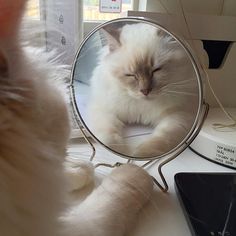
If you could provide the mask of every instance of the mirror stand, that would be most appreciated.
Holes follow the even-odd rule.
[[[152,176],[153,181],[155,185],[161,189],[161,191],[166,192],[168,191],[169,187],[163,173],[162,169],[164,165],[165,165],[176,158],[179,154],[179,152],[176,153],[176,154],[168,158],[160,163],[157,168],[158,173],[161,180],[162,184],[154,177]],[[92,152],[89,161],[93,161],[96,155],[96,149],[94,145],[86,134],[83,127],[80,125],[79,124],[79,129],[80,129],[84,137],[84,138],[89,145]],[[117,162],[113,164],[103,163],[98,163],[95,165],[95,169],[101,166],[107,167],[110,168],[115,168],[127,163],[132,163],[133,160],[132,159],[128,159],[126,163]],[[141,165],[142,168],[146,168],[158,160],[160,160],[161,159],[157,159],[153,160],[150,160],[145,163],[146,164]],[[187,143],[186,146],[187,148]]]
[[[144,164],[140,166],[145,169],[146,168],[151,165],[155,162],[162,159],[157,168],[157,170],[161,183],[155,178],[156,177],[151,176],[155,185],[163,192],[168,192],[169,187],[162,170],[164,166],[176,158],[182,151],[186,149],[189,145],[195,138],[199,132],[208,113],[209,109],[209,104],[204,101],[203,104],[202,108],[203,107],[198,124],[197,125],[195,131],[191,137],[173,154],[169,157],[164,157],[152,160],[149,160]],[[89,145],[91,149],[91,155],[89,159],[90,162],[94,161],[94,159],[96,155],[96,149],[94,145],[87,135],[85,129],[82,125],[83,124],[79,123],[78,126],[85,140]],[[103,163],[98,163],[95,165],[95,169],[101,166],[107,167],[110,168],[115,168],[120,166],[124,164],[131,163],[134,161],[139,161],[134,159],[128,158],[126,163],[117,162],[113,164]],[[72,106],[74,107],[75,105],[73,99],[71,99]],[[73,113],[76,118],[77,115],[74,111]],[[73,88],[73,85],[71,85],[70,88]],[[75,111],[75,109],[72,110]]]

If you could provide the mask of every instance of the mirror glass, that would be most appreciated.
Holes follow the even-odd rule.
[[[139,19],[130,19],[126,18],[113,21],[104,24],[92,32],[84,41],[78,51],[74,65],[72,79],[73,96],[76,110],[82,124],[91,134],[95,139],[111,150],[126,157],[142,159],[158,157],[168,154],[182,145],[189,137],[195,126],[201,103],[201,85],[197,68],[191,55],[182,42],[162,27],[148,21]]]

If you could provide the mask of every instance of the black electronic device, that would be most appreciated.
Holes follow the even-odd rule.
[[[236,236],[236,173],[179,173],[175,175],[175,182],[176,190],[192,233],[195,236]]]

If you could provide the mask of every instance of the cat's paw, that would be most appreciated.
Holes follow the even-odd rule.
[[[134,207],[137,208],[139,204],[141,207],[141,199],[139,202],[138,199],[143,198],[143,200],[147,201],[150,197],[152,193],[153,189],[153,181],[150,175],[142,168],[133,164],[124,164],[119,167],[115,168],[106,178],[102,183],[102,186],[104,186],[104,189],[109,189],[109,194],[113,193],[114,192],[117,196],[119,193],[119,201],[122,200],[122,196],[126,202],[131,201],[133,205],[134,203],[135,205],[135,201],[140,203]]]
[[[142,143],[136,147],[133,153],[134,158],[135,157],[139,157],[143,158],[147,157],[156,157],[164,154],[166,151],[163,145],[162,147],[158,142],[156,143],[151,142],[147,141],[147,142]],[[164,146],[164,143],[163,144]]]
[[[85,187],[94,182],[94,167],[91,162],[88,162],[80,160],[73,158],[67,157],[67,158],[64,164],[65,169],[65,173],[68,181],[67,181],[69,186],[68,187],[68,191],[72,191],[81,189]]]
[[[147,149],[146,147],[142,148],[144,147],[139,147],[135,149],[132,155],[133,156],[139,158],[139,157],[144,158],[156,157],[162,155],[163,153],[162,151],[154,149],[150,150],[152,149]]]
[[[121,143],[118,143],[114,144],[109,144],[108,147],[114,151],[115,151],[123,155],[130,155],[130,150],[127,144]]]
[[[103,134],[98,135],[100,136],[98,137],[101,142],[112,150],[124,155],[130,155],[130,150],[128,145],[124,140],[119,134],[114,132],[115,133],[108,133],[101,135]]]

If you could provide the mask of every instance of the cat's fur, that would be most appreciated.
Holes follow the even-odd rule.
[[[66,209],[65,198],[67,187],[64,172],[64,163],[70,128],[67,109],[64,97],[55,86],[55,79],[59,79],[66,73],[64,68],[46,60],[41,51],[23,48],[19,40],[19,28],[26,0],[0,0],[0,137],[0,236],[52,236],[65,235],[70,236],[107,235],[123,235],[124,230],[117,231],[116,219],[110,219],[113,209],[116,208],[117,218],[124,216],[125,221],[136,216],[137,210],[129,207],[125,208],[121,205],[127,201],[128,205],[133,206],[134,197],[142,207],[150,196],[152,188],[152,182],[147,173],[135,166],[127,166],[117,169],[108,179],[112,184],[104,182],[104,186],[94,192],[86,202],[86,209],[83,208],[83,203],[73,209]],[[65,217],[61,217],[65,211],[67,212]],[[90,227],[89,233],[85,231]],[[126,224],[122,220],[120,224]],[[83,217],[87,219],[85,223]]]
[[[129,24],[117,29],[112,29],[107,26],[101,31],[105,39],[106,45],[101,49],[98,64],[93,73],[91,80],[91,96],[88,108],[90,116],[90,123],[91,129],[100,140],[117,151],[130,155],[134,155],[140,157],[157,156],[169,151],[183,140],[193,123],[196,112],[198,99],[197,80],[195,76],[193,67],[186,53],[176,40],[166,33],[150,25],[142,23],[136,24]],[[127,145],[123,138],[123,130],[125,125],[135,123],[153,127],[153,132],[151,136],[133,150],[128,150]]]

